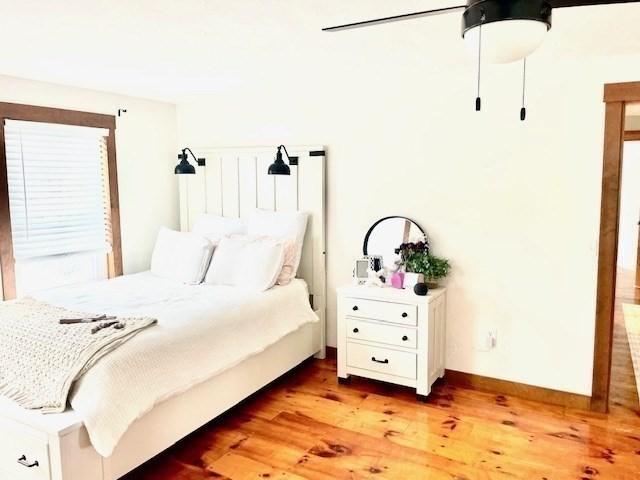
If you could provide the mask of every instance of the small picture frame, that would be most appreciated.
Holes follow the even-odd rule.
[[[355,261],[353,273],[354,280],[356,284],[361,285],[365,284],[368,279],[368,271],[379,272],[383,271],[383,260],[382,256],[376,255],[368,255],[360,258]],[[383,283],[384,279],[382,279]]]
[[[368,257],[363,257],[355,261],[353,274],[354,280],[358,285],[363,285],[367,281],[368,277],[368,271],[370,267],[370,262]]]
[[[377,272],[383,269],[383,257],[379,255],[369,255],[364,257],[364,258],[368,258],[369,262],[369,268],[375,272]]]

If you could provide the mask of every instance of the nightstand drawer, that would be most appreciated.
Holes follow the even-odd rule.
[[[410,348],[417,348],[417,330],[413,328],[402,327],[385,324],[368,322],[349,318],[347,321],[347,336],[350,338],[361,340],[387,344]]]
[[[383,321],[413,326],[417,325],[417,309],[416,305],[412,305],[356,298],[346,298],[346,315],[354,317],[366,318]]]
[[[27,427],[2,420],[0,424],[0,479],[46,480],[50,479],[48,443],[46,437],[36,432],[31,433]],[[7,477],[1,473],[6,472]]]
[[[412,379],[417,379],[417,363],[416,354],[353,343],[347,342],[347,365],[352,367],[374,371],[390,375]]]

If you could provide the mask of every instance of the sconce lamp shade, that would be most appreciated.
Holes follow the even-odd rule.
[[[174,173],[177,174],[195,174],[196,172],[195,167],[191,164],[188,162],[186,158],[182,158],[180,162],[175,168]]]
[[[277,149],[276,157],[273,164],[270,165],[268,169],[268,175],[291,175],[290,165],[298,165],[298,156],[290,156],[284,145],[280,145]],[[284,162],[281,150],[284,150],[289,162],[289,166]]]
[[[196,162],[198,166],[206,166],[206,158],[197,158],[193,153],[190,148],[187,147],[182,149],[182,153],[178,154],[179,164],[175,167],[174,172],[176,174],[195,174],[196,172],[195,168],[188,160],[188,154],[190,154]]]
[[[275,160],[274,163],[269,166],[268,171],[268,175],[290,175],[291,173],[289,165],[286,164],[281,157]]]

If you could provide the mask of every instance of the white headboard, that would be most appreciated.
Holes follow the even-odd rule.
[[[304,211],[310,214],[298,276],[307,282],[313,303],[313,307],[324,324],[326,304],[325,225],[325,152],[323,146],[286,146],[290,155],[299,157],[299,166],[291,166],[291,176],[276,176],[267,174],[268,167],[274,160],[276,147],[249,147],[227,148],[197,147],[192,149],[197,156],[206,158],[206,167],[196,167],[196,175],[179,175],[181,230],[188,231],[199,214],[206,212],[228,217],[245,218],[256,208],[279,211]]]

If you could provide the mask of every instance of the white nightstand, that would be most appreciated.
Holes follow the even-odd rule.
[[[444,375],[445,342],[446,332],[446,290],[442,288],[430,290],[427,296],[418,296],[412,290],[359,286],[349,286],[338,289],[337,325],[338,329],[338,376],[341,383],[346,382],[351,374],[416,388],[418,399],[424,401],[429,394],[433,383]]]

